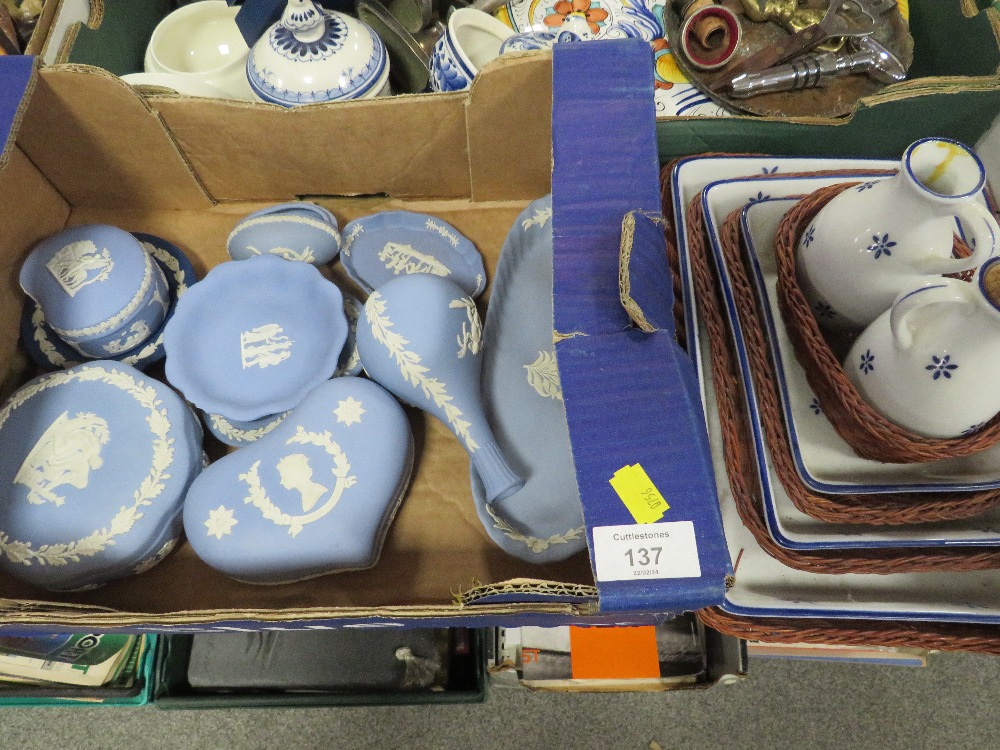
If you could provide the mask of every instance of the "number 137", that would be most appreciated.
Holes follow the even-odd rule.
[[[662,547],[653,547],[648,549],[647,548],[629,549],[625,552],[625,556],[628,558],[630,567],[640,566],[657,565],[662,551]]]

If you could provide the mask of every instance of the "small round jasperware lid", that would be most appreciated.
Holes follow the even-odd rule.
[[[78,340],[94,339],[111,333],[137,311],[155,282],[155,274],[160,273],[137,239],[126,231],[107,225],[80,225],[47,237],[34,247],[21,267],[19,279],[22,289],[43,309],[48,324],[61,335],[68,335]]]
[[[72,590],[99,585],[147,568],[150,561],[158,560],[181,534],[180,514],[186,490],[202,467],[202,430],[192,411],[171,389],[123,363],[100,360],[39,377],[17,390],[0,411],[0,567],[20,579],[51,590]]]

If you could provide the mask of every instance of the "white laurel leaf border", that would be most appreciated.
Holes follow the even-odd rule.
[[[454,397],[447,393],[447,386],[436,378],[427,377],[428,368],[420,363],[422,358],[417,354],[404,349],[410,342],[397,332],[389,330],[394,326],[386,315],[386,302],[377,290],[370,294],[365,306],[365,314],[375,340],[387,348],[406,381],[421,389],[425,397],[431,399],[441,409],[456,435],[465,442],[469,452],[473,453],[480,447],[469,433],[470,422],[462,418],[464,413],[452,403]]]
[[[213,426],[220,434],[231,440],[241,442],[253,442],[266,435],[283,422],[288,413],[284,412],[262,427],[248,430],[239,428],[234,425],[222,415],[211,414],[207,415]]]
[[[531,549],[533,553],[539,554],[547,550],[551,545],[566,544],[580,539],[586,527],[582,526],[570,529],[564,534],[555,534],[545,539],[532,536],[526,536],[518,532],[495,514],[488,504],[486,509],[493,521],[494,527],[502,532],[506,536],[514,541],[522,542]]]
[[[0,556],[5,555],[13,563],[29,566],[34,562],[55,567],[80,562],[81,558],[94,556],[115,543],[115,538],[129,532],[143,516],[140,508],[152,505],[152,501],[162,493],[165,487],[164,481],[172,476],[166,471],[172,463],[174,455],[173,438],[169,438],[170,422],[154,387],[140,384],[128,373],[84,366],[74,370],[53,373],[17,391],[0,413],[0,428],[13,412],[31,398],[46,389],[74,381],[87,382],[103,382],[128,394],[149,412],[146,419],[153,437],[153,459],[150,472],[142,481],[133,495],[133,504],[121,506],[108,526],[96,530],[84,538],[66,542],[43,545],[35,549],[30,542],[12,540],[6,532],[0,529]]]
[[[324,449],[327,454],[333,457],[334,465],[332,472],[337,479],[330,497],[320,509],[308,514],[295,516],[282,512],[270,499],[260,481],[258,471],[260,460],[253,463],[246,473],[239,474],[239,478],[248,484],[248,495],[244,499],[244,504],[251,504],[260,510],[264,518],[280,526],[287,526],[289,534],[294,537],[309,523],[329,513],[342,497],[344,491],[356,483],[357,477],[350,475],[351,467],[346,455],[337,443],[333,441],[331,433],[327,431],[320,433],[306,431],[302,426],[298,424],[296,433],[285,444],[313,445]]]

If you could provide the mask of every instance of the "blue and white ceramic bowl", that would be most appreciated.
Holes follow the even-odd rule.
[[[561,30],[559,31],[530,31],[517,33],[507,39],[501,44],[500,53],[502,55],[508,52],[551,49],[555,44],[581,40],[580,36],[570,30]]]
[[[163,358],[163,331],[173,312],[176,302],[197,279],[193,265],[183,252],[173,244],[153,235],[137,232],[132,234],[160,268],[166,278],[169,296],[169,307],[166,317],[154,334],[138,346],[115,355],[109,355],[103,358],[121,362],[142,370]],[[68,368],[92,359],[82,355],[63,341],[48,324],[41,308],[29,298],[22,309],[20,328],[21,341],[31,359],[42,369],[49,371]]]
[[[387,531],[408,485],[413,459],[413,442],[409,424],[401,405],[385,390],[368,380],[346,377],[327,381],[311,392],[274,430],[253,444],[215,462],[199,476],[189,490],[184,510],[184,529],[194,551],[206,564],[238,580],[254,583],[283,583],[339,571],[369,568],[377,562]]]
[[[512,29],[488,14],[472,8],[460,8],[450,15],[446,30],[435,45],[431,60],[432,71],[431,80],[432,91],[441,92],[456,91],[468,88],[481,68],[500,55],[500,48],[504,41],[513,34]]]
[[[360,317],[363,308],[363,304],[351,295],[344,294],[344,311],[348,324],[348,332],[344,347],[338,362],[338,366],[334,376],[338,377],[348,375],[356,376],[362,373],[362,364],[357,345],[357,330]]]
[[[397,277],[415,274],[429,274],[448,279],[459,286],[470,296],[478,296],[485,288],[486,276],[482,257],[473,243],[447,222],[427,214],[405,211],[384,211],[349,222],[343,229],[342,263],[349,276],[366,291],[370,292]]]
[[[196,406],[209,414],[221,414],[232,420],[249,421],[293,409],[307,393],[334,374],[346,340],[348,330],[341,291],[310,264],[288,261],[269,254],[242,261],[231,261],[215,267],[178,302],[176,312],[165,330],[166,378]]]
[[[202,467],[202,430],[193,413],[174,391],[129,366],[112,361],[97,361],[38,377],[15,392],[0,412],[0,567],[17,578],[50,590],[74,590],[98,585],[148,568],[166,554],[180,536],[182,503],[189,486]]]
[[[221,415],[203,413],[204,422],[209,432],[221,442],[232,447],[242,447],[255,442],[271,432],[284,420],[289,412],[285,412],[275,415],[269,415],[258,420],[246,421],[233,420]]]
[[[374,97],[388,92],[389,64],[385,45],[368,25],[359,20],[340,12],[321,8],[309,0],[290,0],[280,20],[251,48],[246,67],[248,80],[255,95],[263,101],[289,107],[308,104]]]
[[[491,539],[511,555],[532,563],[550,563],[587,549],[586,532],[576,479],[565,409],[553,341],[552,260],[552,208],[550,195],[530,204],[518,218],[502,248],[485,323],[481,389],[484,409],[497,441],[512,466],[526,478],[523,488],[506,501],[502,518],[489,506],[486,490],[478,472],[471,471],[471,485],[478,515]]]
[[[302,261],[321,266],[331,262],[339,252],[341,240],[337,220],[330,211],[314,203],[305,201],[295,201],[265,208],[250,214],[237,223],[227,239],[228,253],[233,260],[242,260],[262,254],[273,254],[288,260]]]
[[[82,225],[67,229],[45,239],[32,249],[21,268],[19,278],[22,289],[43,310],[47,322],[60,338],[79,353],[91,358],[114,356],[134,348],[151,337],[163,321],[169,308],[169,292],[165,275],[135,237],[121,229],[106,225]]]

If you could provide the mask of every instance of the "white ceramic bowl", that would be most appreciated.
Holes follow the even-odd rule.
[[[432,71],[431,84],[434,91],[445,92],[468,88],[481,68],[500,55],[501,45],[515,33],[510,27],[487,13],[471,8],[461,8],[451,13],[445,32],[435,45],[431,60]]]
[[[232,99],[253,100],[245,69],[249,49],[235,21],[239,6],[229,6],[225,0],[204,0],[181,7],[167,16],[155,28],[148,44],[144,60],[145,73],[163,73],[181,76],[217,87],[225,92]]]

